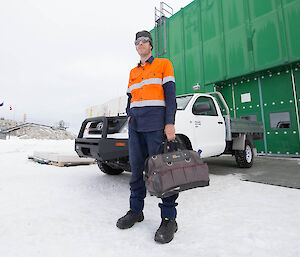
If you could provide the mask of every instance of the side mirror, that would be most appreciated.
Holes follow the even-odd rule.
[[[196,105],[193,108],[193,114],[199,115],[205,112],[211,111],[211,106],[207,103],[200,103]]]

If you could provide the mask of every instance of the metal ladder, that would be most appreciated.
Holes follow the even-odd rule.
[[[161,56],[167,52],[167,42],[166,25],[166,21],[167,17],[166,17],[165,13],[169,14],[171,17],[173,14],[173,8],[163,2],[160,2],[160,9],[157,9],[155,6],[155,53],[157,57]],[[164,46],[162,50],[160,52],[159,46],[160,48],[159,41],[159,27],[162,28],[163,28],[163,33],[164,31],[163,38]]]

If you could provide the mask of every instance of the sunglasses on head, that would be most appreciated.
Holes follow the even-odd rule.
[[[142,40],[142,43],[145,43],[150,41],[150,38],[148,37],[144,37],[140,39],[138,39],[134,41],[135,45],[138,45]]]

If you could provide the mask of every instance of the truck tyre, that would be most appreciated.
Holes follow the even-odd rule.
[[[117,175],[121,174],[124,170],[123,169],[119,169],[113,168],[106,164],[102,162],[97,160],[97,163],[100,170],[105,173],[109,175]]]
[[[245,150],[236,150],[235,152],[235,156],[236,162],[238,166],[238,167],[243,168],[250,168],[253,164],[253,157],[254,159],[253,150],[253,146],[248,139],[247,141],[246,139],[245,144]]]

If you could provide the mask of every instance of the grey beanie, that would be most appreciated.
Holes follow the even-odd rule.
[[[140,37],[147,37],[151,40],[149,42],[153,49],[153,44],[152,37],[150,33],[151,32],[149,32],[145,30],[141,31],[136,33],[136,40]]]

